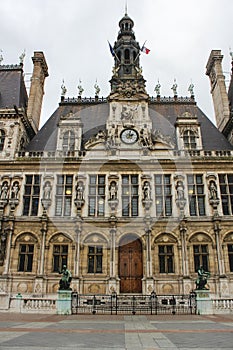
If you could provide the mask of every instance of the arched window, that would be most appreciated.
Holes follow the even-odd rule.
[[[184,148],[189,149],[196,149],[197,145],[196,144],[196,137],[193,131],[191,130],[186,130],[185,132],[184,130],[183,138],[184,144]]]
[[[5,131],[4,130],[0,130],[0,151],[2,151],[4,147],[5,138],[6,134],[5,136]]]
[[[125,49],[124,53],[125,63],[126,64],[130,63],[130,53],[129,49]]]
[[[75,136],[73,131],[69,130],[64,133],[63,140],[63,144],[62,144],[64,152],[65,151],[74,151],[75,141]]]

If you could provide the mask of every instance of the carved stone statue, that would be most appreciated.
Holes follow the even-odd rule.
[[[188,92],[189,91],[191,96],[194,96],[194,85],[191,83],[188,88]]]
[[[209,195],[211,200],[216,200],[218,199],[217,192],[217,187],[215,182],[214,181],[210,181],[209,188]]]
[[[99,96],[100,90],[99,86],[96,82],[94,86],[95,90],[95,96]]]
[[[77,183],[76,190],[76,199],[80,201],[81,201],[85,198],[83,198],[84,192],[84,186],[82,181],[80,181]]]
[[[178,181],[177,184],[176,188],[177,194],[177,199],[179,200],[183,200],[184,198],[184,186],[182,181]]]
[[[160,90],[161,86],[158,80],[158,83],[155,87],[154,91],[156,92],[157,96],[160,96]]]
[[[84,90],[82,86],[81,85],[81,80],[79,80],[79,85],[77,86],[78,92],[78,96],[80,96],[81,97]]]
[[[200,266],[198,269],[198,279],[197,277],[195,284],[196,282],[196,289],[198,290],[209,289],[206,287],[207,281],[207,280],[210,276],[210,274],[209,272],[204,270],[203,266]]]
[[[72,280],[72,276],[71,272],[67,269],[66,265],[63,265],[63,268],[61,272],[59,272],[63,275],[62,276],[59,282],[59,290],[71,290],[70,285],[70,284]]]
[[[0,199],[6,199],[8,198],[8,194],[9,188],[8,183],[6,181],[2,184],[1,188],[0,197]]]
[[[176,80],[171,88],[173,90],[174,96],[177,96],[177,90],[178,84],[177,86]]]
[[[116,200],[117,198],[117,185],[115,181],[112,181],[109,187],[109,199],[112,200]]]
[[[63,82],[61,86],[61,96],[64,97],[65,97],[65,95],[67,91],[67,90],[64,84],[64,79]]]
[[[143,187],[143,200],[151,200],[151,187],[149,182],[147,181],[145,181]]]
[[[44,189],[43,195],[43,199],[50,199],[51,195],[51,186],[50,182],[47,181],[45,184]]]
[[[18,199],[19,190],[20,190],[19,184],[17,180],[16,182],[13,183],[11,190],[11,199]]]

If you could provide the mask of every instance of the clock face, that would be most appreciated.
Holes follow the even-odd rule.
[[[122,131],[121,135],[121,139],[124,143],[128,144],[132,144],[136,142],[138,139],[138,134],[135,130],[131,129],[126,129]]]

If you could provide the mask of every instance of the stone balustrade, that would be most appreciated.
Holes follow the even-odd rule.
[[[233,298],[229,298],[225,299],[212,299],[213,314],[217,314],[219,313],[226,314],[233,313]]]

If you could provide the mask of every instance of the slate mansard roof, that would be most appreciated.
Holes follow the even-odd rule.
[[[57,109],[29,144],[26,149],[28,151],[56,151],[58,128],[58,124],[61,118],[72,112],[75,117],[79,118],[83,124],[83,145],[89,139],[94,136],[101,130],[106,130],[106,123],[109,113],[109,104],[106,99],[105,102],[87,103],[61,103]],[[232,145],[228,141],[209,119],[201,110],[197,105],[195,101],[191,102],[180,101],[175,102],[168,98],[165,102],[156,103],[152,101],[149,105],[149,114],[152,120],[153,130],[159,130],[163,135],[168,136],[174,139],[175,133],[175,125],[177,117],[186,112],[197,116],[201,129],[203,149],[206,150],[228,150],[233,149]]]
[[[0,108],[6,109],[5,108],[13,109],[15,106],[19,108],[24,108],[26,109],[28,101],[28,97],[24,81],[23,72],[23,65],[0,65]]]

